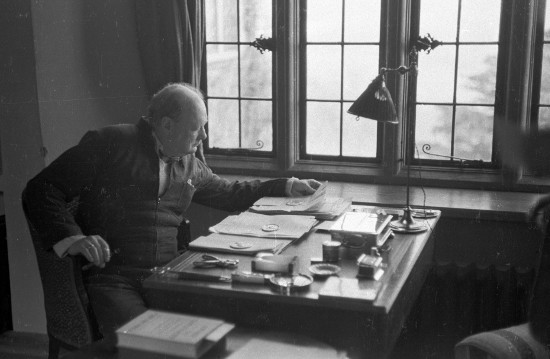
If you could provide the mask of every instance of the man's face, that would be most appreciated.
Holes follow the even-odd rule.
[[[162,144],[164,154],[170,157],[179,157],[194,153],[201,142],[207,137],[204,126],[207,124],[207,114],[205,105],[197,96],[193,101],[186,106],[178,118],[172,119],[167,117],[163,122],[163,130],[164,136],[159,136]]]

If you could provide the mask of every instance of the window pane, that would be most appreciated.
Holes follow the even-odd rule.
[[[420,102],[452,103],[453,99],[455,54],[456,46],[450,45],[440,46],[429,54],[420,52],[418,62],[417,101]]]
[[[431,145],[430,153],[449,156],[451,152],[452,120],[452,106],[446,106],[420,105],[416,107],[416,145],[414,157],[424,159],[438,159],[437,157],[428,155],[423,153],[422,149],[424,145]]]
[[[458,17],[458,0],[421,0],[420,28],[419,34],[423,36],[429,33],[437,40],[445,42],[455,42]]]
[[[477,42],[498,41],[499,36],[501,0],[462,0],[461,22],[460,27],[461,28],[460,37],[460,42]]]
[[[546,43],[543,47],[542,69],[541,76],[541,80],[540,101],[539,99],[540,104],[550,104],[550,45]]]
[[[351,103],[344,104],[343,123],[343,136],[342,151],[343,156],[358,156],[375,158],[377,149],[377,123],[379,122],[363,118],[359,118],[346,112]]]
[[[272,52],[265,52],[262,54],[256,49],[247,45],[245,46],[241,46],[241,96],[246,97],[272,98]]]
[[[261,35],[265,38],[272,37],[272,5],[271,1],[261,0],[248,0],[239,2],[240,8],[240,37],[241,41],[252,42]]]
[[[546,41],[550,40],[550,4],[546,4],[545,18],[544,35],[544,40]]]
[[[260,151],[270,151],[273,149],[272,112],[272,101],[254,101],[242,100],[242,146],[245,148],[255,148],[259,147],[260,140],[263,145]]]
[[[206,41],[237,41],[237,0],[206,0],[205,5],[206,33]]]
[[[490,107],[458,106],[456,110],[455,150],[455,156],[476,160],[491,161],[492,149],[493,128],[494,108]]]
[[[539,107],[538,122],[538,127],[539,129],[543,129],[550,130],[550,108],[546,107],[541,107],[540,109]]]
[[[494,104],[495,98],[497,59],[498,47],[495,45],[464,45],[460,47],[458,66],[457,89],[457,102],[462,103],[473,103]]]
[[[208,99],[208,116],[209,120],[208,124],[209,148],[239,148],[239,125],[238,100],[220,100]]]
[[[346,45],[344,48],[344,76],[343,80],[344,84],[343,95],[344,99],[353,101],[365,90],[368,85],[378,74],[378,51],[379,49],[377,45]]]
[[[341,57],[340,46],[326,45],[321,46],[313,45],[307,46],[307,97],[310,99],[340,99],[340,84],[341,78],[340,74],[341,64]]]
[[[379,42],[380,36],[380,19],[381,11],[380,0],[371,0],[367,1],[363,0],[345,0],[345,29],[344,40],[347,42]]]
[[[341,41],[342,21],[342,0],[316,0],[308,2],[307,15],[307,42],[328,42]]]
[[[340,103],[307,102],[306,152],[311,155],[339,155],[340,149]]]
[[[237,46],[231,45],[207,45],[207,90],[208,96],[213,96],[234,97],[238,96],[238,55]]]

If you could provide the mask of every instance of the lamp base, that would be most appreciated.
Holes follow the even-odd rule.
[[[412,211],[410,207],[404,208],[403,216],[399,219],[391,222],[390,226],[394,232],[401,233],[418,233],[426,231],[428,228],[426,224],[415,221],[412,215]]]

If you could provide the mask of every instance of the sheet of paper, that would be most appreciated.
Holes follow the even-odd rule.
[[[226,218],[218,224],[210,228],[210,232],[248,236],[274,238],[299,238],[304,234],[310,231],[317,222],[314,216],[277,215],[267,215],[249,212],[243,212],[238,215],[230,216]]]
[[[263,197],[254,203],[254,207],[274,207],[270,210],[286,211],[290,212],[295,211],[314,211],[322,206],[326,198],[327,181],[325,181],[316,191],[313,195],[298,197]]]
[[[264,238],[254,238],[223,234],[216,233],[212,233],[207,236],[200,236],[189,244],[189,249],[228,253],[233,253],[253,255],[259,252],[269,252],[277,254],[279,253],[292,242],[292,240]]]

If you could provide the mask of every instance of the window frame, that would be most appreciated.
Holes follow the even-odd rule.
[[[274,158],[251,156],[247,151],[230,154],[206,152],[207,163],[218,173],[249,175],[314,177],[318,179],[403,185],[407,180],[407,166],[411,166],[410,181],[411,185],[517,191],[537,191],[550,190],[550,181],[529,176],[520,169],[501,168],[436,167],[423,162],[415,163],[411,149],[414,115],[410,96],[414,95],[414,83],[405,76],[387,75],[387,85],[396,103],[399,117],[407,119],[396,126],[379,124],[379,136],[383,137],[379,163],[350,161],[335,162],[319,157],[308,159],[300,157],[300,138],[304,121],[300,121],[300,98],[303,94],[304,88],[300,71],[301,52],[300,37],[303,0],[273,0],[273,36],[276,48],[273,58],[274,142]],[[498,158],[500,143],[497,130],[502,123],[511,124],[519,129],[528,128],[531,117],[532,93],[535,84],[537,47],[537,31],[540,32],[540,17],[541,0],[530,2],[515,0],[511,6],[503,3],[501,10],[510,21],[501,21],[499,63],[500,71],[497,75],[497,94],[495,104],[495,121],[493,131],[493,157]],[[414,19],[419,10],[419,0],[382,0],[379,67],[397,67],[408,63],[409,43],[418,36],[418,21]],[[509,44],[524,44],[522,49]]]

